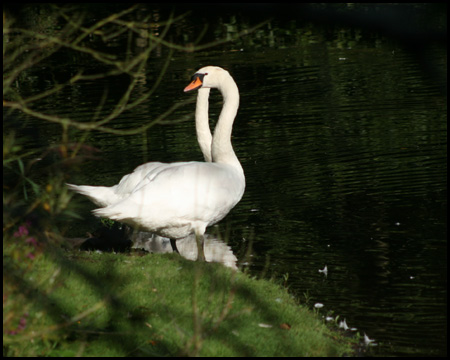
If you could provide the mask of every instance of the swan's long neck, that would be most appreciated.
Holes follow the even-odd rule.
[[[203,155],[206,162],[211,162],[212,160],[211,149],[212,137],[209,125],[209,117],[208,113],[209,109],[209,100],[210,88],[200,88],[198,91],[196,109],[195,116],[196,130],[198,142]]]
[[[223,107],[216,126],[212,140],[211,149],[212,161],[218,163],[223,163],[231,165],[243,171],[240,163],[234,152],[231,141],[232,126],[239,106],[239,92],[236,84],[231,77],[226,77],[221,83],[219,89],[223,95],[224,101]]]

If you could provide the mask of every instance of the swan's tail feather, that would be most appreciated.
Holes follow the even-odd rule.
[[[106,218],[124,223],[130,226],[134,227],[139,228],[139,223],[134,222],[134,217],[129,214],[125,214],[114,206],[106,206],[108,207],[99,208],[92,211],[93,214],[98,217]]]
[[[120,218],[120,214],[116,211],[111,211],[110,207],[102,207],[104,208],[99,208],[92,211],[93,214],[98,217],[109,218],[113,220],[117,220]]]
[[[120,199],[114,190],[114,187],[93,186],[81,185],[67,184],[68,188],[72,190],[89,198],[93,202],[97,205],[101,207],[105,207],[113,204],[121,200]]]

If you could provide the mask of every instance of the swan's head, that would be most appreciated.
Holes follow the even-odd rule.
[[[213,66],[207,66],[200,69],[193,75],[191,79],[191,83],[184,89],[184,93],[185,92],[202,88],[221,88],[222,84],[226,80],[232,79],[231,75],[225,70],[219,67]]]

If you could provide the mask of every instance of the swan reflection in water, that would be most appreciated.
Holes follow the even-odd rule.
[[[217,262],[235,270],[237,270],[237,259],[232,250],[225,242],[209,234],[204,234],[204,253],[207,262]],[[136,232],[133,236],[133,243],[132,248],[137,249],[143,249],[151,253],[168,253],[175,252],[169,238],[164,237],[148,232]],[[176,248],[181,256],[189,260],[196,260],[198,256],[198,250],[195,233],[176,241]]]
[[[78,249],[84,251],[111,252],[128,253],[130,249],[141,250],[152,253],[167,253],[178,252],[180,255],[189,260],[196,260],[198,257],[198,250],[195,233],[177,240],[175,246],[169,238],[160,236],[149,232],[144,232],[131,229],[130,227],[116,223],[111,227],[103,227],[92,233],[88,233],[88,237],[70,238],[64,238],[63,247],[69,249]],[[217,262],[235,270],[238,269],[237,264],[237,258],[233,253],[231,247],[217,237],[209,234],[205,234],[204,251],[207,262]]]

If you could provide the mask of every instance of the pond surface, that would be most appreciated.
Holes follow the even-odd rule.
[[[188,54],[176,53],[172,55],[167,74],[156,93],[149,101],[115,120],[116,127],[131,128],[147,123],[177,102],[193,96],[182,92],[195,70],[208,64],[226,67],[236,80],[241,93],[241,103],[233,134],[233,145],[246,174],[247,186],[243,199],[220,224],[209,229],[208,233],[219,234],[226,239],[236,255],[254,275],[279,278],[304,303],[313,308],[315,303],[323,303],[320,314],[346,320],[348,326],[368,335],[377,345],[371,349],[374,355],[409,356],[446,355],[447,327],[447,248],[446,244],[447,192],[447,136],[446,99],[440,87],[420,65],[414,56],[387,42],[371,42],[339,47],[335,43],[318,40],[276,48],[226,47]],[[191,102],[171,115],[172,122],[150,128],[144,136],[121,136],[96,132],[90,133],[85,142],[101,149],[101,159],[88,162],[69,181],[80,184],[112,185],[144,161],[168,161],[203,160],[195,138],[193,115],[195,104]],[[84,84],[80,92],[61,95],[60,103],[52,103],[53,107],[79,121],[90,117],[106,86],[110,103],[128,85],[123,78],[115,78],[106,83],[99,81]],[[29,146],[58,141],[59,126],[30,121],[25,129],[36,133]],[[431,47],[423,57],[431,63],[446,67],[446,53]],[[221,107],[221,99],[217,91],[211,95],[211,119],[216,119]],[[161,68],[166,60],[162,55],[151,60],[147,68]],[[140,85],[147,92],[154,80],[148,79]],[[86,203],[85,218],[90,218],[91,205]],[[243,255],[250,246],[252,250],[250,258]],[[189,121],[174,121],[190,114]]]

